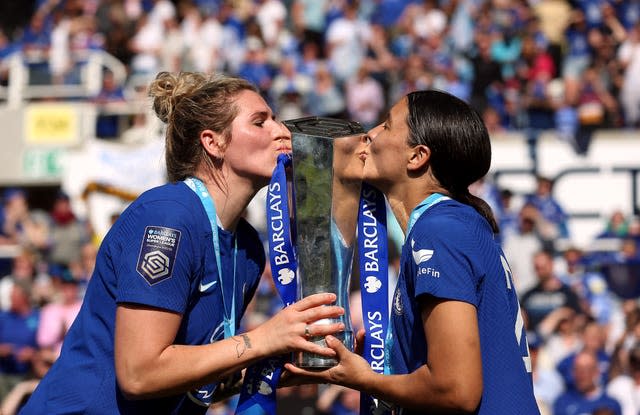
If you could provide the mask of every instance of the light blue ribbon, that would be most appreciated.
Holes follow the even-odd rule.
[[[212,232],[212,238],[216,261],[218,282],[220,286],[223,305],[223,313],[224,337],[229,338],[235,335],[236,327],[236,273],[237,251],[237,240],[234,236],[232,290],[229,303],[224,287],[223,269],[220,254],[221,249],[219,239],[218,220],[214,201],[210,195],[205,185],[198,179],[194,177],[190,177],[184,181],[186,185],[196,193],[206,211]],[[211,405],[213,393],[217,386],[217,382],[199,388],[188,393],[189,397],[197,403],[203,406]],[[210,339],[211,342],[215,341],[215,332],[218,327],[214,327]],[[204,281],[200,283],[206,285]]]

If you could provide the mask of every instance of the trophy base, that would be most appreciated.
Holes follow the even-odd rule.
[[[324,370],[332,367],[338,364],[336,359],[313,353],[305,352],[300,352],[296,354],[295,365],[301,368],[309,370]],[[335,333],[333,336],[340,340],[349,350],[353,351],[353,335],[352,331],[343,331],[345,332]],[[327,347],[323,336],[317,336],[309,339],[308,341],[319,345],[323,347]]]

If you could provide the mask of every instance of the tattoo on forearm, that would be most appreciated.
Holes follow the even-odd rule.
[[[246,350],[252,348],[249,336],[246,334],[241,334],[242,341],[236,337],[232,337],[233,340],[237,343],[236,346],[237,357],[239,358],[244,354]]]

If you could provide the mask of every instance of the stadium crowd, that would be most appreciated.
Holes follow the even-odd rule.
[[[118,58],[128,70],[126,83],[116,86],[108,73],[97,102],[124,100],[162,70],[218,71],[237,75],[256,83],[282,120],[309,115],[350,118],[372,128],[392,103],[411,90],[433,88],[445,90],[471,103],[482,115],[491,133],[512,130],[525,131],[535,172],[537,159],[536,142],[541,131],[555,129],[558,137],[571,143],[577,154],[587,154],[592,133],[601,128],[638,128],[640,117],[640,0],[601,0],[413,0],[37,0],[25,26],[0,26],[0,84],[9,82],[3,63],[14,53],[21,52],[29,64],[31,84],[71,84],[79,82],[79,69],[87,52],[98,48]],[[640,272],[640,219],[618,212],[612,214],[597,237],[616,242],[616,249],[606,252],[587,252],[575,246],[558,250],[557,239],[572,239],[567,214],[553,196],[553,181],[538,176],[536,192],[521,198],[485,179],[473,185],[472,191],[490,203],[501,224],[500,238],[516,282],[528,331],[535,390],[543,414],[569,414],[568,408],[576,405],[589,413],[640,414]],[[2,259],[0,286],[0,413],[12,415],[56,357],[65,333],[81,305],[84,286],[90,278],[98,244],[89,224],[75,216],[67,195],[60,192],[50,210],[30,208],[28,190],[15,188],[3,192],[0,210],[0,245],[20,246],[18,254]],[[358,393],[337,386],[286,387],[279,391],[279,413],[357,414]],[[267,268],[256,297],[243,322],[246,328],[261,322],[281,306]],[[120,132],[104,118],[96,130],[101,137],[121,139]],[[210,414],[232,413],[233,401],[210,408]],[[358,284],[354,283],[352,314],[358,316]],[[397,264],[398,241],[392,250],[391,264]]]
[[[350,117],[368,127],[374,125],[389,103],[413,89],[435,88],[447,91],[471,103],[481,113],[490,131],[525,130],[534,163],[536,140],[543,129],[557,129],[558,136],[571,142],[578,154],[586,154],[593,131],[599,128],[637,127],[640,120],[640,57],[640,3],[635,0],[538,0],[534,1],[500,0],[428,0],[223,0],[37,0],[25,26],[18,26],[5,14],[4,27],[0,27],[0,60],[20,50],[30,66],[30,83],[79,83],[79,69],[90,50],[102,49],[120,60],[128,68],[128,86],[145,85],[159,70],[221,71],[241,76],[255,82],[284,120],[302,114]],[[101,98],[123,98],[113,92]]]

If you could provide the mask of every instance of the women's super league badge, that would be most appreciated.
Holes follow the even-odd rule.
[[[137,272],[151,285],[155,284],[171,277],[176,257],[181,235],[180,231],[171,228],[156,226],[146,226],[136,267]]]

